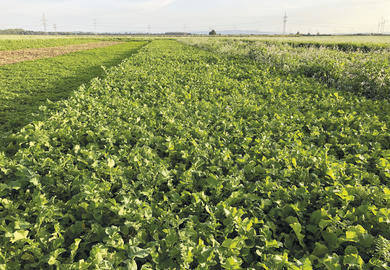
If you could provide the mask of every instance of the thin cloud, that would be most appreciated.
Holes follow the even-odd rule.
[[[149,1],[142,3],[142,7],[144,8],[151,9],[159,9],[170,5],[174,3],[177,0],[153,0]]]
[[[166,7],[172,4],[178,0],[158,0],[138,1],[125,1],[121,0],[123,1],[114,1],[110,2],[110,5],[113,5],[122,9],[126,9],[136,11],[155,11],[162,8]]]
[[[377,31],[377,26],[382,17],[388,22],[390,18],[387,12],[390,8],[390,0],[293,0],[276,0],[272,1],[264,0],[134,0],[0,0],[1,4],[0,13],[0,29],[17,27],[34,30],[43,30],[42,16],[43,12],[51,27],[55,24],[57,29],[64,31],[91,31],[95,29],[93,22],[97,21],[96,31],[110,31],[114,32],[133,31],[146,31],[148,25],[152,26],[152,31],[206,31],[213,26],[217,31],[234,29],[243,30],[258,30],[268,32],[280,32],[282,28],[282,17],[286,11],[288,17],[287,28],[289,32],[317,32],[325,33],[332,32],[336,33],[351,32],[370,32]],[[390,23],[386,23],[386,32],[390,32]]]

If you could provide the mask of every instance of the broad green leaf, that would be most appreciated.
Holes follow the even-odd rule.
[[[138,270],[136,262],[133,258],[131,261],[128,261],[127,266],[127,270]]]
[[[292,163],[295,169],[297,167],[297,163],[295,158],[292,158]]]
[[[304,262],[304,264],[302,268],[302,270],[311,270],[313,269],[312,264],[309,258],[306,258]]]
[[[107,162],[109,168],[113,168],[115,165],[115,161],[113,159],[109,158],[108,157]]]
[[[332,168],[328,168],[326,173],[328,177],[329,176],[332,180],[336,180],[336,177],[334,172]]]
[[[298,239],[301,246],[304,247],[305,245],[303,241],[304,237],[304,235],[300,232],[302,231],[302,227],[300,223],[293,223],[291,224],[290,225],[290,226],[293,230]]]
[[[129,258],[144,258],[148,256],[150,251],[147,249],[143,249],[138,247],[130,246],[128,249],[128,254]]]
[[[34,256],[32,254],[28,253],[24,253],[21,258],[22,260],[29,261],[34,261]]]
[[[358,239],[358,234],[354,231],[347,231],[346,234],[346,239],[349,241],[355,241],[355,243]]]
[[[279,244],[275,239],[271,241],[266,240],[266,247],[271,248],[279,248]]]
[[[20,231],[16,231],[13,233],[13,237],[11,239],[11,243],[14,243],[18,241],[27,239],[27,237],[29,233],[29,231],[25,230],[18,230]]]
[[[220,185],[220,181],[218,179],[215,175],[210,175],[207,179],[207,184],[212,187],[216,188]]]
[[[331,255],[333,256],[328,256],[328,257],[322,260],[322,262],[325,266],[327,270],[340,270],[342,269],[341,266],[338,256],[335,254]]]
[[[81,239],[77,238],[76,238],[74,242],[71,246],[71,260],[72,262],[76,254],[79,247],[79,245],[81,241]]]
[[[241,259],[233,257],[230,257],[226,259],[225,263],[222,265],[224,269],[234,270],[235,269],[242,269],[241,267],[242,261],[241,263]]]
[[[222,244],[222,246],[227,248],[229,249],[233,249],[237,248],[238,243],[239,245],[239,240],[237,239],[226,239]]]
[[[324,245],[318,242],[316,242],[314,250],[312,254],[318,257],[321,257],[327,254],[328,254],[328,248]]]

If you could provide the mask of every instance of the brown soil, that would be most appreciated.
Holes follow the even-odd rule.
[[[20,62],[45,58],[53,57],[73,52],[97,48],[111,46],[122,42],[114,42],[108,41],[106,42],[98,42],[82,44],[65,46],[44,48],[30,49],[25,49],[9,51],[0,51],[0,65],[4,65],[9,64]]]

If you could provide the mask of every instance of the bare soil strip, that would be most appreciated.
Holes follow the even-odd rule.
[[[26,61],[52,57],[58,56],[69,53],[74,52],[91,49],[110,46],[121,43],[121,42],[104,41],[102,42],[98,42],[82,44],[54,47],[45,48],[29,49],[25,49],[9,51],[0,51],[0,65],[4,65],[16,63]]]

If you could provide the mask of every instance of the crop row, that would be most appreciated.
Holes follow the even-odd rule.
[[[260,62],[261,65],[265,65],[272,69],[276,70],[285,74],[298,75],[315,78],[329,86],[345,91],[350,91],[371,98],[379,99],[383,98],[390,99],[390,52],[381,50],[377,50],[368,52],[345,52],[324,47],[296,47],[291,45],[275,42],[269,43],[261,41],[255,42],[248,40],[243,40],[239,41],[231,39],[195,39],[183,39],[186,43],[207,48],[224,53],[245,55]]]
[[[174,41],[152,41],[129,60],[108,71],[105,79],[94,79],[89,87],[82,87],[67,100],[59,103],[60,110],[44,121],[33,122],[9,138],[13,155],[0,154],[0,263],[10,269],[28,268],[90,269],[339,269],[344,268],[381,269],[389,264],[390,176],[389,102],[368,100],[347,92],[336,92],[315,81],[271,72],[248,58],[217,54],[184,45]]]
[[[134,41],[103,48],[92,49],[68,54],[57,57],[32,61],[28,61],[10,65],[0,66],[0,146],[4,135],[14,132],[18,130],[37,116],[32,116],[33,113],[37,114],[39,112],[38,108],[49,100],[53,102],[66,98],[83,83],[87,83],[93,78],[104,74],[104,70],[101,67],[102,65],[108,67],[117,65],[124,59],[128,57],[146,43]]]

